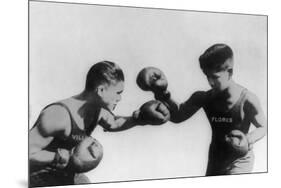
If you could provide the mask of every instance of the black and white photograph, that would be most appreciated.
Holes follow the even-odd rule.
[[[28,181],[29,187],[35,187],[143,181],[188,178],[202,178],[208,176],[221,176],[268,173],[268,168],[268,50],[268,16],[260,14],[242,14],[227,12],[219,12],[110,5],[35,1],[28,2],[28,100]]]

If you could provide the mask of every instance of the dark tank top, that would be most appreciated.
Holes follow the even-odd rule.
[[[225,142],[225,137],[230,131],[235,130],[239,130],[247,134],[249,130],[251,122],[249,115],[245,115],[244,108],[245,103],[246,99],[247,90],[243,89],[238,100],[231,109],[223,111],[219,109],[219,101],[209,93],[207,93],[206,103],[203,107],[211,126],[212,132],[212,140],[210,145],[209,154],[209,163],[215,166],[223,166],[235,159]]]
[[[232,130],[237,129],[247,134],[248,131],[250,126],[250,121],[249,116],[245,116],[243,108],[245,103],[247,90],[245,88],[241,93],[239,98],[232,108],[228,110],[222,111],[218,108],[219,103],[220,102],[212,98],[212,96],[207,96],[207,102],[205,103],[204,110],[207,116],[211,126],[213,133],[213,137],[214,141],[222,141],[220,140],[225,138],[223,137],[230,132]]]
[[[71,122],[71,131],[69,136],[65,138],[55,138],[46,148],[46,150],[51,151],[56,151],[57,148],[62,148],[67,149],[69,150],[75,146],[80,142],[86,137],[90,136],[92,132],[95,128],[96,127],[100,109],[96,110],[93,114],[93,121],[89,127],[89,129],[85,130],[80,129],[74,120],[70,110],[69,109],[64,103],[54,103],[50,105],[58,105],[61,106],[67,110],[68,111]],[[46,108],[50,106],[49,104]]]
[[[45,107],[43,110],[51,106],[56,105],[62,106],[68,112],[71,122],[71,131],[69,136],[65,138],[57,138],[55,137],[52,141],[44,150],[50,151],[55,153],[59,147],[65,149],[70,150],[87,137],[91,135],[92,131],[94,130],[97,125],[97,121],[100,113],[100,108],[96,109],[93,114],[93,120],[91,124],[87,130],[80,129],[74,120],[70,110],[67,105],[61,102],[56,102],[58,103],[53,103]],[[53,168],[51,165],[47,165],[39,169],[34,169],[30,168],[30,182],[31,186],[43,186],[64,185],[72,185],[74,180],[75,173],[57,169]],[[34,126],[35,127],[39,122],[40,115],[39,117]]]

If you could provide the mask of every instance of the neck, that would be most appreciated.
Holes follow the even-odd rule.
[[[91,92],[84,91],[79,94],[73,97],[76,99],[84,103],[83,106],[88,108],[84,109],[87,111],[92,109],[92,107],[97,107],[98,103],[99,105],[98,98],[93,92]]]
[[[214,92],[213,94],[218,97],[223,99],[224,100],[229,100],[227,99],[231,98],[231,92],[232,94],[235,89],[236,91],[236,83],[232,80],[230,80],[227,86],[227,87],[222,90],[213,90]]]
[[[74,98],[81,101],[85,101],[87,103],[91,103],[92,100],[93,102],[93,98],[94,98],[92,94],[86,91],[84,91],[79,94],[74,96]]]

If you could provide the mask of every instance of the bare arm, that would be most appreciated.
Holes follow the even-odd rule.
[[[137,124],[136,120],[131,116],[128,117],[116,116],[110,112],[104,109],[101,109],[99,121],[99,124],[103,127],[105,131],[116,132],[126,130],[136,126]]]
[[[56,153],[45,150],[45,149],[52,141],[56,137],[62,136],[66,133],[67,125],[70,127],[70,119],[66,110],[58,106],[53,106],[44,110],[41,114],[35,126],[30,130],[29,135],[29,155],[30,165],[34,167],[47,165],[53,162]]]
[[[246,102],[244,108],[246,114],[250,116],[251,122],[256,128],[256,129],[249,133],[247,135],[248,140],[250,145],[252,145],[259,140],[265,136],[267,131],[267,122],[264,114],[261,107],[258,99],[255,95],[251,94],[250,93],[248,99]]]
[[[188,119],[193,115],[203,106],[205,99],[205,92],[203,92],[197,91],[199,92],[195,92],[189,99],[184,102],[180,104],[176,103],[173,99],[170,98],[163,101],[162,102],[167,105],[169,109],[171,114],[171,118],[170,121],[175,123],[179,123],[184,121]]]

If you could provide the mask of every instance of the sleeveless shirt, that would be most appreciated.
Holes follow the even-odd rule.
[[[87,137],[91,135],[92,131],[94,130],[97,125],[97,123],[100,111],[100,107],[96,109],[93,114],[93,120],[91,124],[87,130],[80,129],[74,119],[68,106],[62,102],[57,102],[49,105],[45,107],[42,111],[43,111],[49,107],[54,105],[58,105],[66,109],[69,115],[71,124],[71,131],[69,136],[65,138],[61,138],[55,137],[52,141],[44,150],[52,152],[56,152],[59,147],[65,149],[70,150]],[[71,172],[68,172],[64,170],[56,169],[50,165],[47,165],[39,169],[34,169],[30,168],[30,184],[33,186],[41,186],[64,185],[72,185],[74,182],[74,177],[75,173]],[[35,127],[40,121],[40,115],[34,126]]]
[[[249,114],[245,114],[245,103],[247,94],[247,90],[243,89],[241,93],[239,98],[232,108],[228,110],[219,110],[219,100],[207,92],[207,95],[205,103],[203,107],[211,126],[212,132],[212,140],[210,145],[209,154],[209,163],[216,168],[220,168],[227,165],[233,161],[237,159],[229,149],[225,142],[225,136],[231,131],[236,129],[241,131],[245,134],[247,134],[249,130],[251,122]]]

